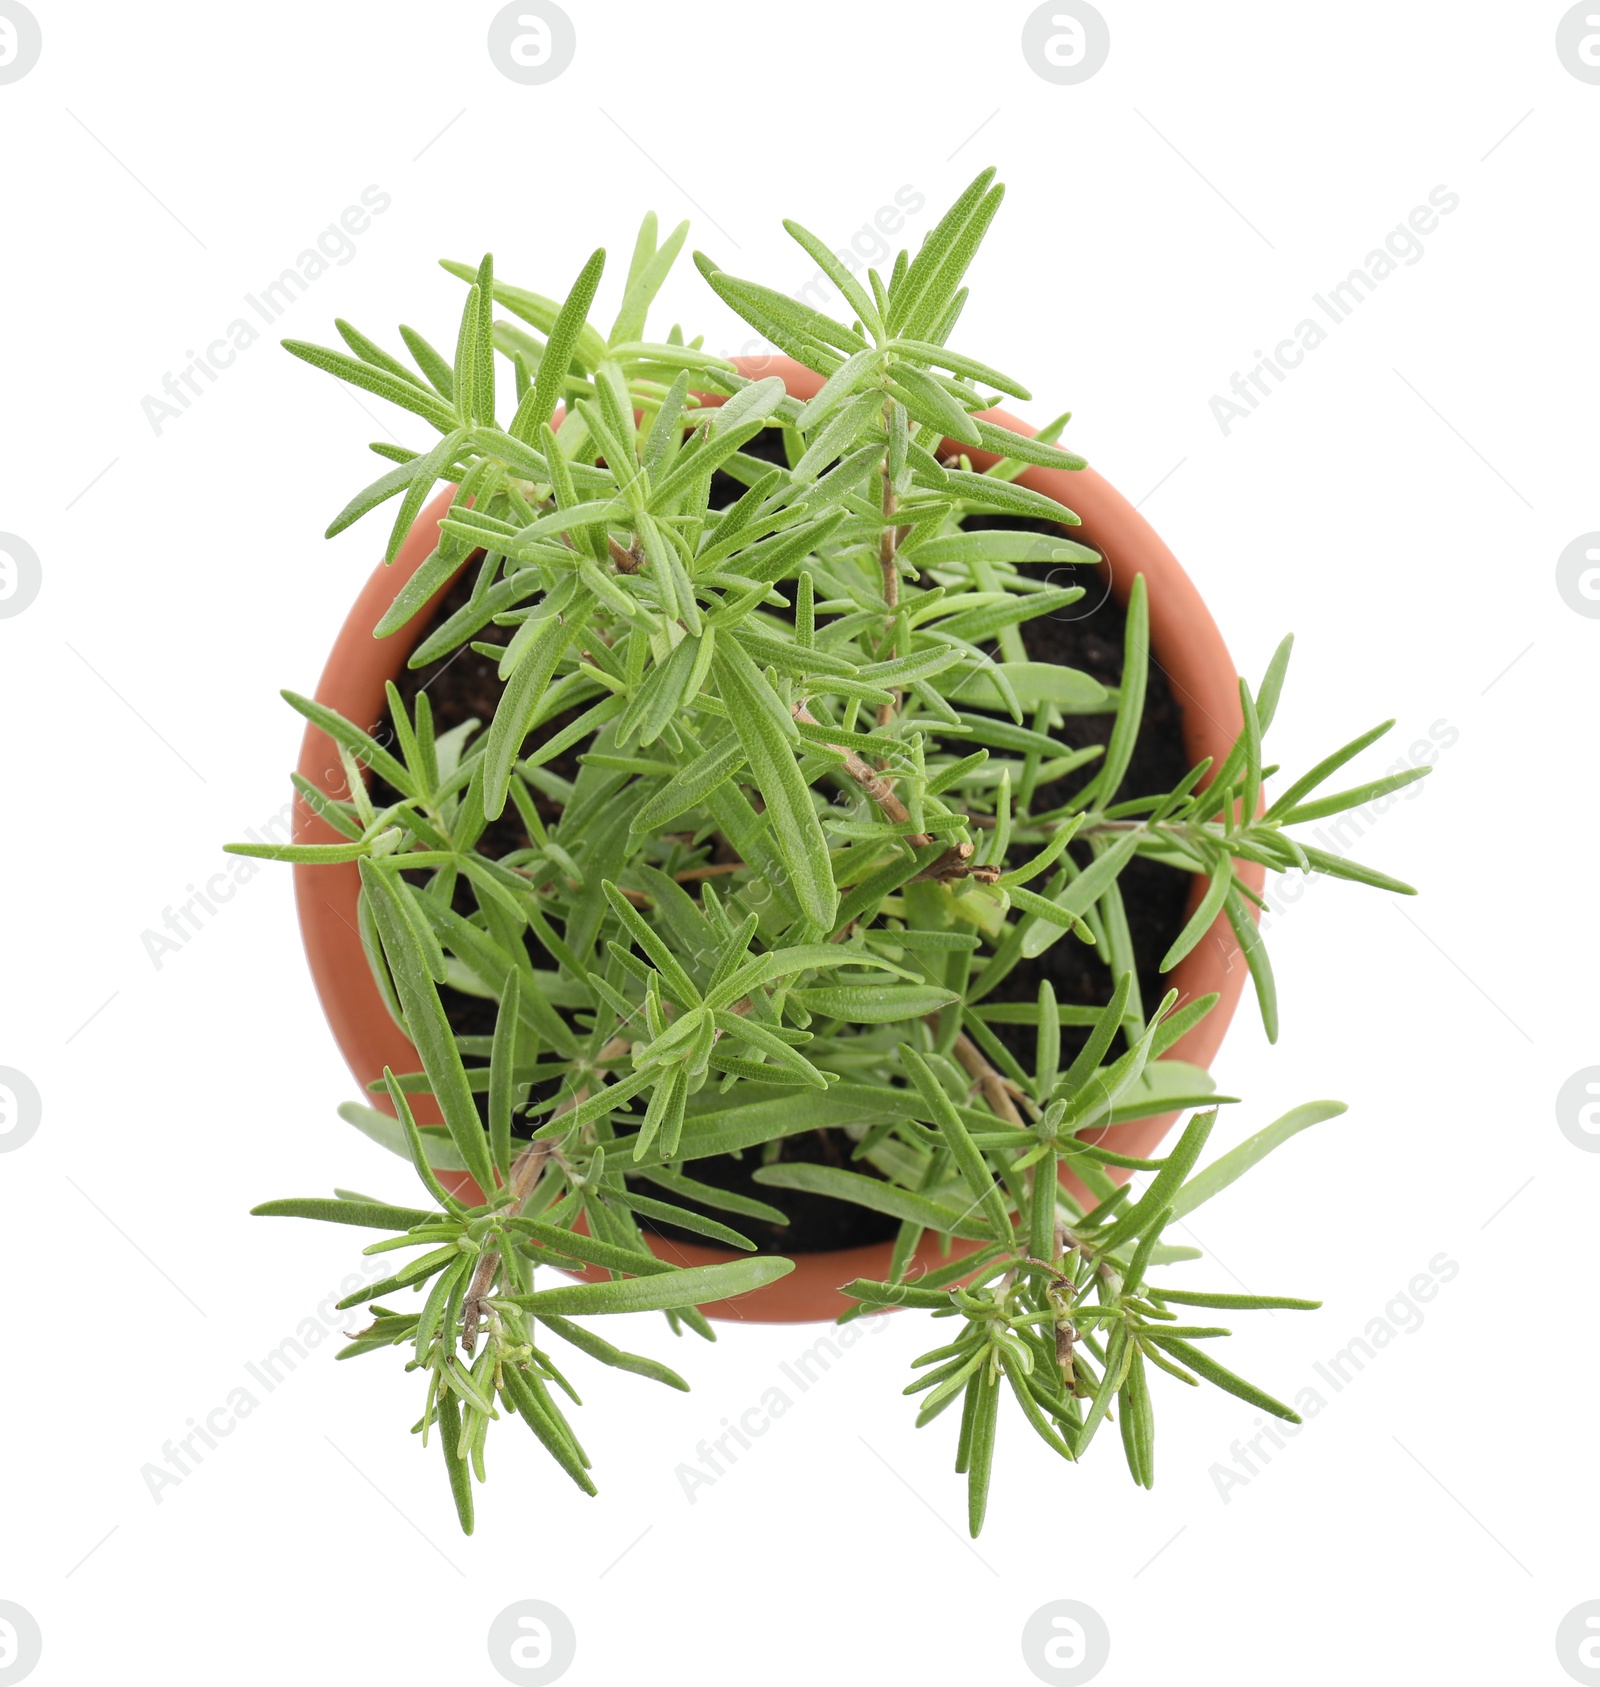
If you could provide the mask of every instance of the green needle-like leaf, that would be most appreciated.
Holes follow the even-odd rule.
[[[827,844],[806,780],[802,776],[792,747],[799,734],[785,732],[777,703],[750,659],[739,650],[735,640],[720,640],[712,665],[720,695],[727,706],[756,787],[765,802],[774,845],[790,876],[790,888],[806,920],[819,932],[831,928],[837,902]]]
[[[945,1093],[925,1059],[907,1044],[900,1047],[900,1059],[932,1114],[956,1164],[978,1204],[982,1206],[995,1238],[1009,1242],[1014,1237],[1005,1199],[982,1155],[974,1145],[957,1109]]]
[[[763,1186],[800,1191],[845,1200],[877,1212],[933,1230],[960,1237],[989,1240],[991,1225],[887,1182],[842,1169],[803,1163],[778,1163],[760,1168],[753,1174],[755,1181]]]
[[[1317,1101],[1295,1108],[1226,1153],[1181,1186],[1172,1196],[1173,1217],[1180,1219],[1231,1184],[1273,1150],[1303,1130],[1347,1112],[1346,1104],[1335,1101]]]
[[[402,1231],[437,1218],[437,1213],[376,1203],[333,1199],[309,1198],[279,1200],[262,1203],[250,1209],[252,1216],[277,1216],[306,1218],[335,1223],[396,1231]]]
[[[604,1283],[582,1283],[510,1297],[514,1303],[542,1317],[553,1313],[564,1316],[594,1315],[688,1307],[749,1294],[795,1269],[791,1259],[766,1257],[672,1271],[668,1273]]]
[[[1202,1350],[1183,1340],[1165,1335],[1159,1325],[1150,1328],[1149,1339],[1205,1380],[1256,1407],[1282,1419],[1297,1424],[1302,1421],[1299,1414],[1214,1361]]]
[[[405,891],[388,872],[363,859],[360,865],[363,891],[372,913],[412,1040],[416,1046],[453,1141],[482,1190],[492,1190],[495,1180],[488,1146],[451,1028],[429,969],[425,948],[400,902]]]

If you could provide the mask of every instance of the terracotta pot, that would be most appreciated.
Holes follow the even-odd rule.
[[[1225,756],[1241,725],[1235,669],[1223,641],[1198,592],[1170,551],[1140,514],[1092,468],[1074,472],[1028,466],[1019,481],[1066,504],[1082,518],[1073,536],[1103,553],[1110,591],[1122,602],[1135,574],[1145,574],[1149,597],[1151,650],[1181,707],[1189,762]],[[371,977],[356,926],[359,876],[354,865],[294,867],[297,907],[312,976],[335,1039],[360,1085],[380,1077],[385,1064],[398,1071],[419,1070],[420,1058],[390,1017]],[[398,678],[429,617],[424,612],[396,635],[378,642],[371,632],[399,589],[429,554],[452,493],[447,488],[423,510],[393,565],[377,566],[338,634],[316,693],[317,700],[368,727],[384,714],[386,680]],[[710,1316],[739,1320],[785,1322],[830,1319],[849,1304],[836,1288],[857,1277],[882,1278],[888,1270],[889,1242],[828,1253],[798,1255],[793,1273],[756,1293],[704,1308]],[[1221,1000],[1170,1052],[1170,1057],[1207,1067],[1225,1035],[1247,973],[1225,915],[1169,976],[1184,1001],[1215,991]],[[339,759],[326,735],[308,725],[297,770],[303,778],[336,795],[345,789]],[[1118,1151],[1142,1157],[1157,1147],[1176,1114],[1113,1127],[1103,1138]],[[792,394],[808,399],[822,378],[785,357],[738,359],[747,376],[781,375]],[[722,1249],[651,1238],[652,1251],[679,1264],[715,1264],[737,1256]],[[297,801],[296,841],[335,841],[332,830]],[[475,1187],[465,1174],[442,1174],[445,1183],[472,1200]],[[1003,411],[991,418],[1024,434],[1034,430]],[[428,1098],[418,1097],[421,1122],[440,1122]],[[1241,863],[1241,877],[1260,889],[1262,869]],[[973,449],[967,453],[979,468],[992,465],[993,456]],[[924,1264],[940,1259],[934,1243],[924,1242]],[[1194,908],[1205,882],[1197,879],[1189,904]]]

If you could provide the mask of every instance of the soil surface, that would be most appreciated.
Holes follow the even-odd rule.
[[[824,1197],[768,1188],[752,1180],[764,1157],[760,1149],[694,1161],[685,1169],[697,1181],[764,1200],[789,1214],[786,1227],[681,1202],[743,1232],[765,1252],[802,1253],[829,1251],[889,1239],[899,1227],[891,1218]],[[1020,631],[1029,659],[1076,667],[1110,687],[1120,683],[1125,617],[1091,565],[1020,564],[1061,586],[1084,585],[1085,597],[1059,614],[1026,623]],[[1156,863],[1135,859],[1120,878],[1146,1012],[1165,989],[1156,966],[1183,926],[1189,876]],[[440,733],[473,718],[488,723],[502,689],[494,660],[465,645],[436,663],[405,671],[396,684],[409,710],[425,689]],[[1180,714],[1164,674],[1152,661],[1142,724],[1119,799],[1169,790],[1188,772]],[[1101,1005],[1111,996],[1110,973],[1093,948],[1067,937],[1012,971],[988,1000],[1031,1003],[1047,977],[1062,1004]],[[784,1161],[851,1166],[852,1141],[841,1131],[822,1129],[781,1140]],[[459,1036],[489,1037],[494,1028],[495,1003],[446,987],[441,993],[453,1028]],[[529,846],[529,837],[510,806],[479,840],[481,853],[498,858]],[[1054,735],[1069,749],[1106,742],[1111,716],[1069,716]],[[462,571],[427,621],[425,636],[469,600],[477,561]],[[1092,775],[1093,765],[1034,794],[1034,813],[1058,806]],[[995,1027],[997,1034],[1026,1067],[1033,1063],[1033,1032],[1027,1027]],[[973,519],[967,526],[1023,529],[1053,536],[1060,531],[1051,524],[995,517]],[[743,488],[720,474],[712,494],[719,507],[734,500]],[[1063,1064],[1083,1045],[1083,1030],[1062,1028]],[[762,456],[783,460],[775,430],[751,443]],[[553,771],[570,780],[577,772],[576,749],[550,763]],[[511,629],[490,626],[475,636],[480,643],[505,644]],[[670,1225],[648,1226],[675,1240],[703,1243],[703,1239]],[[529,937],[533,964],[543,970],[555,965]],[[398,796],[374,776],[374,798],[381,804]],[[374,736],[392,744],[393,725],[387,712]],[[552,820],[557,812],[539,795],[541,818]],[[561,730],[570,716],[544,727],[540,736]],[[469,891],[458,892],[463,913],[473,907]],[[531,1128],[518,1118],[513,1132],[526,1138]],[[870,1173],[873,1168],[857,1160],[851,1169]],[[665,1195],[647,1183],[640,1190]]]

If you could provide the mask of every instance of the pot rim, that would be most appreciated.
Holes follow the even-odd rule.
[[[1066,470],[1030,465],[1017,477],[1019,484],[1052,497],[1078,513],[1082,524],[1071,535],[1100,552],[1111,592],[1122,602],[1136,573],[1147,576],[1151,659],[1162,669],[1182,712],[1185,751],[1192,766],[1209,755],[1219,765],[1242,725],[1236,670],[1219,630],[1192,580],[1143,516],[1093,469]],[[331,1031],[368,1104],[377,1102],[365,1089],[387,1065],[398,1071],[415,1070],[421,1059],[390,1016],[371,974],[357,924],[358,868],[346,864],[293,866],[297,911],[310,972]],[[371,631],[400,589],[433,550],[437,528],[453,496],[454,487],[439,492],[417,517],[393,564],[377,564],[339,630],[314,696],[357,724],[376,724],[385,708],[385,682],[398,677],[448,582],[404,629],[379,642]],[[892,1245],[886,1241],[843,1250],[793,1255],[795,1270],[759,1291],[702,1307],[709,1316],[730,1321],[789,1322],[831,1320],[853,1303],[837,1291],[842,1282],[885,1275]],[[1215,991],[1218,1002],[1164,1057],[1209,1067],[1241,998],[1246,970],[1225,912],[1168,977],[1184,1002]],[[340,757],[325,733],[307,723],[297,769],[301,778],[334,795],[347,794]],[[747,378],[779,374],[792,395],[807,400],[822,386],[821,375],[777,354],[733,360]],[[1146,1158],[1178,1116],[1174,1113],[1107,1128],[1098,1138],[1122,1153]],[[681,1266],[718,1263],[745,1255],[651,1235],[648,1243],[657,1255]],[[335,832],[295,795],[295,842],[337,841]],[[998,408],[983,417],[1029,437],[1035,428]],[[1265,882],[1261,865],[1239,861],[1238,876],[1258,893]],[[926,1269],[943,1259],[937,1239],[924,1238],[916,1260]],[[997,462],[996,454],[948,442],[983,470]],[[418,1122],[440,1122],[431,1098],[417,1097]],[[465,1173],[439,1174],[452,1192],[473,1186]],[[1188,908],[1197,906],[1205,881],[1195,878]]]

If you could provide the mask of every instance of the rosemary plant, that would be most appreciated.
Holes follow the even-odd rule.
[[[847,302],[845,321],[695,257],[708,286],[771,343],[825,378],[805,403],[776,378],[748,379],[677,330],[648,339],[646,313],[686,238],[645,218],[610,332],[590,321],[606,258],[595,251],[561,302],[499,281],[491,263],[444,266],[468,284],[453,358],[401,327],[414,368],[341,321],[346,352],[287,341],[304,361],[414,414],[439,436],[421,451],[373,445],[391,465],[336,517],[330,536],[392,499],[391,561],[437,482],[456,487],[436,545],[374,630],[394,635],[465,567],[471,596],[416,646],[413,667],[469,645],[496,660],[503,688],[491,719],[437,732],[425,690],[410,709],[390,685],[391,742],[297,694],[287,700],[340,747],[346,793],[296,786],[342,843],[231,846],[236,853],[304,863],[360,863],[362,933],[375,978],[422,1069],[383,1075],[388,1109],[348,1105],[344,1116],[412,1163],[429,1199],[408,1209],[345,1191],[255,1209],[382,1230],[399,1269],[342,1304],[370,1303],[370,1321],[340,1356],[400,1348],[421,1386],[420,1436],[438,1440],[464,1530],[491,1422],[519,1416],[574,1484],[593,1494],[589,1461],[557,1397],[577,1398],[555,1357],[564,1346],[678,1389],[674,1370],[615,1348],[594,1327],[601,1315],[651,1309],[710,1340],[700,1305],[759,1289],[793,1268],[740,1233],[739,1221],[783,1222],[782,1208],[697,1179],[696,1161],[748,1152],[776,1202],[795,1191],[855,1204],[899,1223],[886,1278],[847,1284],[851,1317],[889,1307],[928,1308],[951,1336],[916,1361],[920,1425],[959,1405],[956,1468],[967,1475],[973,1533],[982,1525],[1002,1396],[1055,1453],[1074,1461],[1113,1417],[1135,1482],[1154,1481],[1152,1372],[1214,1384],[1275,1415],[1294,1413],[1211,1358],[1212,1313],[1318,1304],[1177,1288],[1166,1229],[1295,1132],[1344,1109],[1313,1102],[1197,1170],[1221,1099],[1200,1070],[1161,1058],[1215,1001],[1142,1000],[1121,883],[1138,857],[1208,882],[1161,964],[1172,968],[1225,912],[1246,958],[1269,1038],[1279,1020],[1272,975],[1236,862],[1331,875],[1404,893],[1409,887],[1295,839],[1293,827],[1398,790],[1420,769],[1319,796],[1325,781],[1387,729],[1365,732],[1263,803],[1264,748],[1289,663],[1286,639],[1256,689],[1240,683],[1243,730],[1226,758],[1153,793],[1124,789],[1147,692],[1145,581],[1132,582],[1120,684],[1027,658],[1027,628],[1080,598],[1031,566],[1091,561],[1069,508],[1016,483],[1022,465],[1083,466],[1055,442],[1067,418],[1027,438],[980,414],[1023,386],[950,344],[968,296],[962,280],[1003,195],[985,170],[910,256],[861,280],[804,227],[784,225]],[[1113,981],[1102,1005],[1059,1004],[1048,980],[1021,1002],[1006,979],[1057,943],[1094,945]],[[1165,1157],[1133,1160],[1100,1142],[1108,1124],[1197,1108]],[[651,1254],[645,1230],[665,1222],[745,1256],[683,1269]],[[854,1169],[786,1159],[787,1140],[822,1127],[842,1134]],[[445,987],[494,1002],[493,1036],[452,1032]],[[1069,751],[1056,733],[1068,715],[1111,716],[1103,745]],[[480,847],[490,822],[520,816],[527,846],[496,855]],[[1027,518],[1050,535],[972,522],[990,516]],[[432,1097],[444,1125],[417,1124],[416,1095]],[[714,504],[714,475],[743,490]],[[1001,458],[977,473],[966,448]]]

